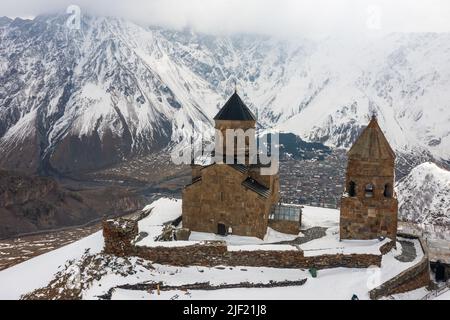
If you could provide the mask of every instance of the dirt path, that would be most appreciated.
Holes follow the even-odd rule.
[[[299,245],[326,236],[326,232],[327,228],[325,227],[314,227],[300,231],[304,235],[291,240],[283,241],[272,243],[270,244],[286,244]]]

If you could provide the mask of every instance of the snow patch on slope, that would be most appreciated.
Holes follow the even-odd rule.
[[[426,162],[414,168],[409,175],[405,177],[396,184],[396,191],[398,195],[399,203],[399,214],[402,219],[418,223],[425,224],[445,225],[450,226],[450,172],[437,166],[436,164],[430,162]]]
[[[409,154],[430,155],[442,160],[450,160],[449,97],[450,71],[449,34],[393,34],[375,39],[325,39],[316,42],[308,39],[282,40],[269,37],[252,35],[216,36],[156,28],[143,27],[123,19],[98,17],[83,15],[83,32],[66,32],[65,16],[47,15],[18,24],[8,23],[0,29],[0,67],[4,71],[0,91],[0,103],[8,106],[0,114],[0,132],[8,130],[22,121],[26,115],[37,111],[41,118],[39,124],[47,150],[52,151],[68,135],[79,137],[92,135],[97,132],[101,140],[107,131],[121,139],[131,148],[121,152],[136,154],[151,152],[158,139],[163,140],[162,144],[184,140],[192,135],[192,124],[196,132],[207,131],[212,127],[212,118],[233,91],[236,81],[239,93],[254,113],[258,113],[258,121],[263,129],[273,128],[297,134],[306,140],[320,141],[331,146],[348,148],[367,121],[370,114],[376,111],[381,126],[395,150]],[[13,145],[21,142],[10,134],[2,137]]]
[[[99,231],[91,235],[73,243],[55,250],[33,258],[24,262],[4,270],[0,271],[0,299],[11,300],[17,300],[22,295],[44,286],[48,284],[52,279],[55,273],[63,267],[68,260],[80,259],[87,249],[91,255],[101,252],[104,245],[102,233],[103,232]]]

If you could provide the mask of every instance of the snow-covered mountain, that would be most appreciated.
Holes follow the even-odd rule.
[[[404,220],[419,223],[438,225],[450,226],[450,172],[437,166],[433,163],[427,162],[416,167],[411,171],[409,175],[400,180],[396,185],[396,190],[399,200],[399,215]]]
[[[195,33],[190,30],[176,31],[153,27],[145,27],[117,18],[83,16],[80,31],[66,27],[66,15],[45,15],[29,20],[1,18],[0,23],[0,147],[2,154],[0,166],[34,172],[56,169],[61,172],[79,171],[104,167],[135,155],[152,153],[191,134],[190,126],[211,127],[212,118],[234,89],[235,80],[242,97],[257,114],[262,127],[272,127],[297,134],[306,140],[323,142],[331,146],[348,147],[367,121],[369,113],[375,112],[391,143],[399,153],[446,161],[450,161],[450,93],[447,89],[450,83],[450,34],[394,34],[380,38],[346,41],[329,38],[317,41],[303,39],[285,40],[253,35],[216,36]]]

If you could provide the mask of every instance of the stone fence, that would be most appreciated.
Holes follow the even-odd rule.
[[[391,251],[392,249],[392,248],[396,247],[396,241],[392,241],[392,240],[382,245],[379,250],[382,255],[384,255]]]
[[[424,254],[420,262],[409,268],[377,287],[371,290],[369,293],[371,299],[377,299],[384,296],[388,296],[394,294],[406,292],[426,286],[430,285],[430,267],[427,247],[422,238],[406,234],[398,234],[399,237],[414,239],[418,239]]]
[[[123,220],[108,220],[103,223],[103,232],[105,240],[104,252],[118,256],[137,256],[156,263],[180,266],[189,266],[193,265],[204,266],[216,266],[220,265],[287,268],[313,268],[320,269],[340,267],[357,268],[367,268],[374,265],[381,266],[382,255],[368,254],[329,254],[305,257],[302,250],[259,250],[237,251],[228,251],[226,243],[222,241],[207,241],[201,244],[182,246],[158,246],[152,247],[136,246],[133,242],[137,235],[137,221]]]
[[[131,254],[157,263],[181,266],[197,265],[210,267],[219,265],[236,266],[265,267],[288,268],[312,268],[321,269],[338,267],[359,268],[366,268],[372,265],[381,265],[381,255],[363,254],[352,254],[348,255],[338,254],[334,254],[306,257],[304,257],[302,250],[292,250],[282,251],[272,250],[228,251],[226,244],[220,241],[215,241],[207,243],[180,247],[147,247],[135,246]]]
[[[103,226],[104,248],[104,252],[107,253],[113,254],[117,256],[128,256],[132,252],[134,247],[132,243],[138,234],[138,225],[136,220],[117,218],[119,219],[114,219],[103,221],[102,226]]]

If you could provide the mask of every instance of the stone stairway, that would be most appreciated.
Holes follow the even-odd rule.
[[[448,282],[440,285],[437,289],[432,291],[420,299],[423,300],[431,300],[449,291],[450,291],[450,282]]]

